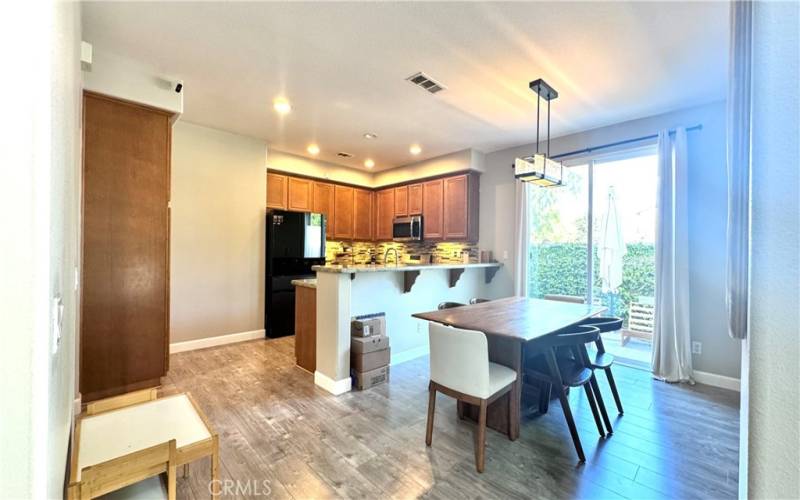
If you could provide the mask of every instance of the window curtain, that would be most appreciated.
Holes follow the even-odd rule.
[[[528,259],[530,239],[529,200],[529,191],[531,188],[529,183],[515,180],[515,219],[514,233],[515,237],[514,246],[514,295],[524,297],[528,295]]]
[[[730,76],[728,94],[727,131],[727,190],[728,202],[727,225],[727,253],[726,300],[729,334],[732,338],[743,339],[747,337],[748,315],[749,261],[750,204],[751,78],[752,2],[735,1],[731,5]]]
[[[687,141],[685,128],[679,127],[672,138],[668,130],[660,131],[658,139],[658,185],[656,227],[656,271],[655,316],[652,362],[652,372],[655,377],[670,382],[693,381],[692,370],[689,311],[690,303],[689,291],[688,244],[688,194]]]

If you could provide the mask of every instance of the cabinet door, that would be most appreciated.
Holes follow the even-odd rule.
[[[84,402],[124,393],[134,387],[141,388],[158,386],[168,367],[169,283],[169,248],[170,140],[172,127],[168,113],[110,98],[85,92],[83,103],[83,178],[82,242],[80,351],[79,384]]]
[[[422,184],[413,184],[408,187],[408,215],[418,215],[422,214],[423,203],[422,200],[422,190],[423,192]]]
[[[423,183],[423,215],[424,239],[443,239],[443,180],[438,179]]]
[[[336,185],[334,191],[334,238],[341,239],[353,239],[354,199],[354,189],[350,187]]]
[[[267,200],[266,204],[267,208],[287,209],[288,190],[287,181],[287,176],[273,173],[267,173]]]
[[[372,195],[371,191],[362,189],[354,189],[354,221],[353,238],[359,240],[370,240],[372,236]]]
[[[289,177],[288,180],[288,210],[301,211],[307,212],[312,210],[312,181],[304,179]]]
[[[403,186],[394,189],[394,213],[395,217],[403,217],[408,216],[408,186]]]
[[[394,189],[387,189],[377,192],[377,215],[376,240],[392,240],[392,222],[394,217],[395,195]]]
[[[326,222],[326,238],[332,238],[334,234],[334,185],[326,183],[313,182],[313,196],[312,211],[316,213],[321,213],[325,216]]]
[[[464,175],[444,179],[444,239],[466,240],[468,236],[468,177]]]

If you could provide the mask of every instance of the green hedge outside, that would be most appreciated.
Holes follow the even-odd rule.
[[[540,298],[547,294],[560,294],[586,297],[587,293],[586,258],[586,245],[578,243],[549,243],[531,246],[529,254],[529,296]],[[614,305],[613,314],[627,319],[628,304],[643,297],[653,297],[655,292],[655,244],[645,243],[627,244],[627,253],[623,259],[623,280],[617,294],[605,294],[600,292],[599,265],[597,254],[597,246],[593,247],[594,297],[607,307]]]

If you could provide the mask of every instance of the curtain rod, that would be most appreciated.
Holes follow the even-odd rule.
[[[658,138],[658,134],[651,134],[653,135],[644,136],[606,144],[560,154],[552,156],[551,159],[558,159],[570,156],[580,155],[595,152],[595,151],[647,140]],[[690,127],[685,128],[687,132],[701,130],[702,128],[702,124],[698,124]],[[674,135],[676,129],[670,129],[668,134]]]

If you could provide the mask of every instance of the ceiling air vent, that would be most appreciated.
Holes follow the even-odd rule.
[[[422,88],[430,93],[434,94],[447,88],[445,86],[433,80],[433,79],[421,72],[419,72],[407,78],[407,80],[413,84]]]
[[[345,158],[352,158],[353,156],[352,154],[345,152],[338,152],[337,155],[338,157]]]

